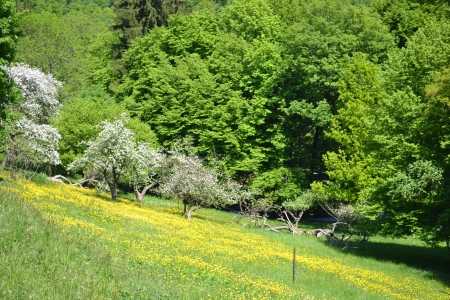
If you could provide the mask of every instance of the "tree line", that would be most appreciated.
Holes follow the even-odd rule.
[[[95,161],[88,154],[107,128],[123,117],[136,145],[172,151],[181,143],[190,145],[190,158],[198,157],[205,168],[214,172],[221,184],[231,180],[260,199],[285,208],[296,199],[304,204],[312,192],[315,199],[334,201],[351,208],[357,222],[373,232],[389,236],[417,235],[431,244],[450,243],[450,205],[448,185],[448,85],[450,58],[450,24],[448,3],[444,1],[329,0],[171,1],[120,0],[114,1],[7,1],[0,13],[2,30],[2,66],[12,62],[25,63],[64,83],[58,96],[61,106],[57,114],[39,124],[58,128],[60,172],[66,172],[80,160]],[[18,126],[21,115],[29,119],[23,109],[28,96],[10,89],[6,66],[2,72],[3,124]],[[5,142],[3,153],[8,156],[11,143]],[[229,192],[230,188],[223,184],[220,190]],[[37,163],[41,167],[50,162],[41,160]],[[12,134],[4,130],[5,139]]]

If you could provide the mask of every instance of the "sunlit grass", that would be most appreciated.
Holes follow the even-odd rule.
[[[178,203],[154,198],[147,198],[143,207],[126,199],[119,199],[116,204],[109,201],[108,195],[99,194],[94,191],[54,183],[40,184],[24,181],[13,183],[6,181],[1,188],[24,199],[26,203],[41,211],[42,216],[55,224],[62,235],[70,235],[76,230],[79,234],[78,239],[101,245],[103,250],[117,257],[127,256],[128,262],[141,267],[146,273],[141,275],[163,279],[160,285],[178,287],[186,299],[332,299],[448,299],[449,288],[428,276],[426,272],[417,271],[407,266],[365,258],[337,251],[311,237],[284,235],[244,227],[233,222],[230,214],[206,209],[199,211],[191,221],[181,215]],[[292,284],[292,248],[297,247],[297,263],[298,267],[297,282]]]

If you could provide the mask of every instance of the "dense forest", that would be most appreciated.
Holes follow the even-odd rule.
[[[444,242],[450,250],[450,11],[449,1],[433,0],[223,0],[152,0],[0,0],[0,53],[1,75],[0,90],[4,167],[38,169],[54,174],[86,173],[86,165],[103,151],[100,147],[118,135],[132,143],[122,153],[139,153],[143,146],[153,149],[153,155],[136,158],[134,166],[145,164],[163,150],[175,157],[171,164],[179,167],[175,173],[206,178],[213,173],[192,171],[201,164],[254,195],[251,203],[261,202],[288,207],[297,203],[296,210],[303,212],[312,197],[351,208],[358,221],[373,233],[397,237],[415,234],[434,246]],[[140,174],[125,176],[138,193],[159,175],[154,162]],[[180,167],[184,162],[181,152],[190,154],[185,171]],[[116,189],[119,179],[117,173],[108,187]],[[170,182],[161,185],[170,191]],[[192,200],[192,207],[203,205]],[[226,190],[234,189],[228,181]]]

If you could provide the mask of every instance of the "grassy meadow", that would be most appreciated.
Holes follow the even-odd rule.
[[[181,205],[177,202],[147,196],[143,207],[128,199],[121,198],[115,203],[111,202],[108,195],[89,190],[46,181],[39,177],[32,181],[10,180],[6,173],[1,173],[0,189],[0,299],[434,299],[450,299],[450,256],[444,249],[432,249],[410,239],[393,240],[374,237],[371,242],[354,244],[357,248],[346,250],[336,250],[314,237],[298,236],[270,232],[236,223],[230,213],[208,209],[199,210],[191,221],[180,215]],[[297,281],[292,283],[293,247],[297,248]],[[304,224],[305,228],[318,227],[313,224]]]

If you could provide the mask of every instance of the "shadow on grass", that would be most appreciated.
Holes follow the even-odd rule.
[[[349,243],[349,247],[357,247],[345,251],[349,254],[367,258],[375,259],[381,261],[387,261],[399,264],[403,264],[416,269],[426,272],[428,277],[441,282],[448,287],[450,287],[450,256],[448,252],[445,248],[433,248],[424,246],[408,245],[386,242],[371,241],[363,243],[355,242]]]

